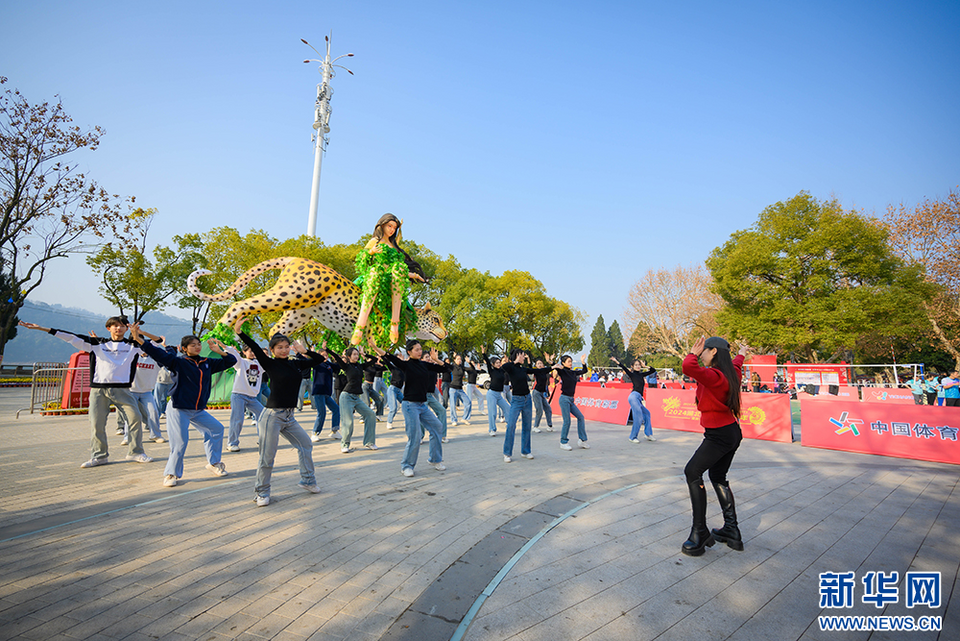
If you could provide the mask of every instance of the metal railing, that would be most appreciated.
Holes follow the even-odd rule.
[[[19,418],[20,412],[29,410],[32,415],[37,409],[50,413],[67,413],[74,412],[78,409],[86,409],[89,405],[81,403],[80,407],[66,408],[51,408],[45,407],[49,404],[55,403],[59,406],[62,401],[65,382],[69,371],[76,371],[75,380],[76,385],[89,387],[89,367],[69,368],[66,363],[43,362],[34,363],[31,384],[31,397],[29,407],[18,410],[15,418]]]

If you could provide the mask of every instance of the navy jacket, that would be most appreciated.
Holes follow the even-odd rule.
[[[219,358],[205,358],[199,357],[195,359],[184,356],[171,355],[146,339],[141,347],[143,351],[177,375],[175,385],[171,393],[171,400],[174,408],[188,410],[204,410],[209,397],[212,375],[232,368],[237,359],[230,355]]]

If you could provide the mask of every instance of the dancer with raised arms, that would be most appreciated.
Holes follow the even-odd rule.
[[[561,393],[559,404],[563,420],[560,439],[560,449],[568,451],[573,450],[568,441],[568,435],[571,423],[571,413],[577,418],[578,442],[581,449],[589,449],[585,427],[585,420],[583,414],[575,405],[574,398],[577,383],[580,377],[589,370],[585,367],[586,356],[581,354],[581,369],[576,370],[572,369],[572,357],[568,355],[561,356],[561,362],[553,367],[560,377]]]
[[[618,364],[625,373],[625,377],[632,382],[633,389],[628,396],[628,402],[631,408],[633,423],[629,439],[632,443],[639,443],[639,430],[642,423],[644,430],[645,439],[649,441],[655,441],[652,430],[651,414],[644,404],[644,392],[646,381],[646,377],[655,372],[655,368],[649,367],[639,359],[635,359],[629,369],[625,366],[615,357],[610,357],[612,361]]]
[[[513,392],[511,400],[503,449],[504,462],[512,462],[513,449],[517,419],[521,417],[521,457],[529,459],[533,459],[531,444],[532,406],[529,388],[528,374],[549,373],[550,368],[535,369],[524,367],[523,363],[529,360],[529,356],[524,350],[514,349],[511,353],[511,361],[505,363],[500,366],[510,381]]]
[[[378,449],[375,443],[376,437],[376,418],[372,409],[362,401],[363,366],[359,361],[361,352],[355,347],[349,347],[344,351],[345,360],[332,350],[327,353],[332,359],[331,366],[333,370],[343,372],[346,382],[339,395],[339,401],[342,429],[341,452],[345,454],[352,452],[351,443],[354,426],[353,411],[360,414],[364,422],[363,444],[365,448],[372,450]]]
[[[744,344],[735,358],[731,360],[729,343],[719,336],[706,339],[700,337],[683,361],[682,373],[697,381],[696,400],[704,433],[704,439],[685,467],[684,471],[690,495],[693,514],[693,523],[689,539],[682,544],[681,553],[691,556],[699,556],[717,541],[724,542],[734,550],[743,550],[742,538],[738,526],[734,500],[727,478],[727,473],[742,439],[741,429],[738,420],[741,406],[740,387],[743,362],[749,348]],[[708,470],[724,515],[724,527],[711,531],[706,528],[706,493],[702,476]]]
[[[506,376],[501,367],[501,360],[496,357],[486,357],[486,346],[481,346],[480,350],[486,364],[489,377],[489,388],[486,395],[489,432],[490,437],[496,436],[496,418],[498,408],[502,410],[505,416],[509,414],[510,406],[504,397],[503,392]]]

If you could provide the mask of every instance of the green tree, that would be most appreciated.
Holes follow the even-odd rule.
[[[122,244],[129,234],[128,221],[121,211],[123,201],[77,171],[73,162],[76,152],[97,149],[103,132],[99,127],[86,131],[72,125],[60,102],[31,104],[16,91],[6,90],[0,96],[0,271],[8,280],[5,301],[0,307],[0,361],[17,319],[16,314],[28,297],[43,281],[49,261],[79,253],[88,253],[108,237]],[[0,85],[8,80],[0,75]]]
[[[601,314],[597,320],[591,333],[591,348],[587,358],[587,364],[591,367],[608,367],[610,363],[610,347],[609,338],[603,317]]]
[[[623,362],[628,358],[625,349],[624,339],[618,321],[614,320],[611,324],[608,333],[608,337],[610,356],[614,357]]]
[[[725,334],[746,339],[754,347],[781,353],[792,352],[811,362],[832,361],[854,347],[860,337],[871,331],[886,336],[898,336],[909,330],[911,316],[933,292],[924,283],[917,268],[905,266],[894,256],[887,242],[887,232],[882,226],[860,214],[843,210],[836,200],[820,202],[804,191],[791,199],[765,208],[752,228],[734,233],[729,241],[712,252],[706,263],[715,281],[715,290],[727,304],[716,316]]]

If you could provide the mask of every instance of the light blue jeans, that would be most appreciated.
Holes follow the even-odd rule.
[[[224,426],[205,410],[187,410],[168,406],[167,413],[167,429],[170,446],[170,454],[164,471],[164,475],[172,475],[178,478],[183,476],[184,457],[189,438],[188,426],[192,425],[203,435],[204,447],[208,464],[215,465],[220,462],[222,451]]]
[[[442,438],[447,438],[447,418],[445,409],[442,404],[439,392],[427,393],[427,399],[426,403],[431,410],[435,413],[441,425],[440,433]]]
[[[162,437],[161,431],[159,425],[159,414],[153,391],[147,392],[130,392],[136,403],[137,409],[140,411],[141,417],[145,427],[149,430],[151,436],[155,438]]]
[[[361,397],[365,403],[369,406],[369,401],[373,399],[376,409],[376,416],[382,417],[384,408],[384,401],[381,395],[374,389],[374,383],[371,383],[364,381],[362,385],[363,393]]]
[[[489,432],[496,433],[496,418],[498,409],[502,410],[505,416],[509,413],[510,406],[504,398],[502,393],[491,389],[487,391],[486,397],[487,405]]]
[[[536,409],[536,415],[534,423],[534,427],[539,427],[542,417],[546,415],[546,422],[549,427],[552,427],[552,410],[549,403],[549,394],[544,392],[534,390],[531,392],[533,399],[533,404]]]
[[[514,395],[511,400],[503,448],[504,456],[512,456],[515,436],[516,425],[518,417],[522,417],[521,438],[521,454],[531,454],[531,430],[532,408],[530,395]]]
[[[174,386],[174,382],[168,383],[158,383],[155,385],[154,394],[159,414],[163,416],[166,412],[167,404],[170,393]]]
[[[298,451],[301,483],[307,485],[315,485],[315,469],[312,457],[312,442],[306,433],[294,418],[295,409],[265,408],[261,415],[262,426],[259,450],[259,461],[255,491],[258,496],[270,496],[271,480],[280,434]]]
[[[577,426],[578,436],[581,441],[587,441],[587,435],[585,429],[585,420],[583,414],[576,406],[573,397],[561,395],[559,400],[559,404],[563,419],[560,442],[564,444],[568,443],[568,435],[571,424],[571,412],[577,419]]]
[[[354,426],[354,410],[360,414],[364,422],[363,445],[375,444],[376,438],[376,418],[374,413],[359,395],[349,393],[345,391],[340,394],[339,404],[341,413],[342,433],[341,441],[343,447],[350,447]]]
[[[471,401],[475,398],[477,399],[477,411],[481,413],[485,411],[485,393],[475,384],[467,383],[466,388],[467,394]]]
[[[636,391],[632,391],[628,397],[628,402],[631,408],[633,419],[633,424],[630,435],[631,440],[638,438],[641,423],[644,428],[644,434],[647,436],[652,436],[652,431],[651,414],[644,404],[641,395]]]
[[[331,410],[331,428],[333,432],[339,431],[340,421],[340,408],[331,395],[312,395],[313,405],[317,413],[317,417],[313,429],[314,433],[318,435],[321,434],[325,420],[327,408]]]
[[[404,399],[403,394],[403,389],[390,384],[387,389],[386,394],[388,409],[387,423],[392,424],[397,412],[402,410],[401,405]]]
[[[239,446],[239,440],[246,408],[249,408],[254,417],[254,424],[256,428],[258,436],[260,436],[259,422],[261,414],[264,409],[263,405],[254,397],[237,393],[231,393],[231,410],[229,422],[227,442],[228,446]]]
[[[449,393],[450,395],[449,405],[450,413],[450,420],[454,422],[458,420],[456,409],[458,399],[461,400],[464,406],[464,421],[469,421],[472,414],[472,403],[468,394],[462,389],[451,388]]]
[[[442,447],[440,431],[441,423],[432,408],[426,403],[403,401],[402,405],[407,441],[403,459],[401,463],[401,470],[414,469],[417,461],[424,427],[430,433],[429,447],[429,462],[434,463],[442,462]]]

